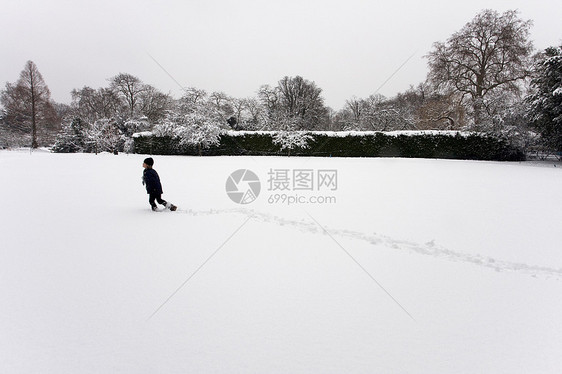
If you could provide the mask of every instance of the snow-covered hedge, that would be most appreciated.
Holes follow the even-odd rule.
[[[394,157],[463,159],[513,161],[524,160],[525,156],[522,151],[513,147],[504,139],[482,134],[453,132],[394,132],[390,133],[372,132],[352,132],[348,133],[332,132],[299,132],[302,142],[291,137],[291,144],[283,144],[276,132],[242,132],[228,131],[220,134],[219,142],[202,151],[202,155],[288,155],[296,156],[349,157]],[[200,150],[193,146],[182,144],[179,139],[168,136],[155,136],[144,133],[134,135],[134,152],[143,154],[194,155],[200,154]]]

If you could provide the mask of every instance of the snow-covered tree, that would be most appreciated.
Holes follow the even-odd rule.
[[[62,129],[57,136],[52,151],[59,153],[68,153],[85,152],[87,145],[87,124],[79,118],[74,118],[71,122],[64,124]]]
[[[455,33],[444,43],[439,42],[434,44],[433,50],[427,55],[430,69],[429,80],[437,87],[442,88],[446,91],[453,90],[461,94],[470,106],[475,130],[480,131],[480,126],[485,122],[486,106],[492,104],[486,99],[493,93],[499,91],[518,92],[520,88],[519,83],[529,76],[529,68],[530,56],[533,49],[532,44],[529,40],[529,30],[531,26],[531,21],[524,21],[518,18],[517,11],[510,10],[500,15],[497,11],[487,9],[481,12],[459,31]]]
[[[176,112],[170,111],[166,118],[153,127],[152,134],[156,136],[178,138],[181,145],[196,146],[201,154],[203,150],[219,143],[219,139],[222,128],[222,123],[215,113],[211,110],[203,103],[193,103],[188,107],[181,107],[188,112]]]
[[[107,152],[116,153],[124,149],[124,145],[128,138],[122,131],[121,126],[113,119],[103,118],[96,121],[91,125],[79,118],[75,118],[70,122],[64,125],[62,130],[58,135],[53,150],[55,152],[67,153],[82,152],[92,152],[96,153],[103,152]]]
[[[180,143],[184,144],[197,146],[200,155],[203,149],[206,149],[213,145],[219,144],[219,140],[221,129],[219,120],[203,113],[199,113],[195,112],[182,116],[179,123],[180,127],[176,133],[180,138]]]
[[[193,87],[189,87],[184,90],[184,94],[180,100],[183,103],[191,105],[196,105],[201,104],[205,101],[208,96],[207,92],[204,90]]]
[[[290,119],[284,119],[278,129],[273,136],[273,143],[279,145],[281,148],[281,150],[287,150],[289,157],[292,150],[298,148],[305,149],[309,147],[309,142],[314,138],[305,131],[297,131],[297,125],[293,123]]]
[[[346,101],[344,108],[339,114],[338,119],[344,129],[349,130],[390,131],[397,130],[403,130],[416,128],[414,118],[394,101],[390,101],[380,94],[374,94],[365,99],[359,99],[355,97]]]
[[[174,137],[178,136],[177,134],[178,130],[178,126],[175,121],[171,119],[171,116],[167,117],[167,118],[153,126],[152,130],[150,131],[153,136],[160,137]]]
[[[304,149],[309,148],[309,142],[313,139],[312,136],[305,131],[277,131],[273,136],[273,143],[280,145],[282,150],[287,150],[289,157],[292,150],[299,148]]]
[[[151,127],[151,123],[147,117],[141,117],[137,118],[131,118],[127,120],[120,126],[119,126],[122,132],[125,136],[130,138],[133,134],[141,132],[149,131]]]
[[[286,76],[278,82],[277,87],[271,87],[267,85],[262,86],[258,92],[258,96],[267,114],[267,128],[271,130],[276,130],[281,126],[283,121],[289,121],[300,130],[311,130],[320,129],[326,126],[329,120],[328,115],[328,109],[324,104],[324,100],[321,94],[322,90],[313,82],[307,80],[299,76],[293,77]]]
[[[267,123],[264,108],[256,98],[245,98],[243,99],[231,98],[230,104],[233,111],[232,116],[227,119],[227,122],[232,129],[237,130],[262,130]]]
[[[550,149],[558,152],[562,152],[562,46],[557,47],[551,47],[546,50],[535,67],[536,73],[531,85],[535,92],[527,98],[530,104],[529,114],[533,126],[537,129],[541,136],[543,143]]]
[[[148,84],[144,84],[144,88],[139,96],[138,109],[139,107],[140,116],[146,118],[151,123],[155,123],[164,118],[169,110],[171,110],[173,106],[173,100],[171,96],[160,91],[154,87]]]
[[[123,150],[124,145],[126,138],[115,121],[111,119],[99,119],[86,130],[87,139],[87,143],[89,147],[89,151],[92,151],[96,153],[101,152],[110,152],[115,154]]]
[[[233,116],[234,110],[232,104],[234,99],[222,92],[212,92],[208,99],[207,105],[214,115],[221,120],[221,123],[226,123],[229,118]]]

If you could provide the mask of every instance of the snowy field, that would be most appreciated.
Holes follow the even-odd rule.
[[[562,365],[562,167],[549,164],[481,162],[452,160],[224,157],[153,157],[163,184],[164,198],[180,207],[178,211],[151,212],[141,180],[143,155],[52,154],[45,152],[1,151],[0,294],[0,373],[433,373],[561,373]],[[228,176],[237,169],[250,169],[261,179],[260,195],[253,203],[242,205],[233,202],[224,190]],[[292,177],[295,170],[313,171],[314,191],[297,189],[292,178],[288,191],[281,191],[284,170]],[[319,173],[327,170],[338,178],[320,180]],[[300,203],[282,204],[297,195],[304,198]]]

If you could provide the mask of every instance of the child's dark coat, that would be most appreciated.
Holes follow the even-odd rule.
[[[163,194],[162,186],[157,172],[151,168],[146,168],[143,172],[143,178],[146,188],[148,194],[160,195]]]

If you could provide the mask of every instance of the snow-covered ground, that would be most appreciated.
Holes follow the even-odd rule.
[[[0,292],[0,373],[504,373],[559,373],[562,368],[562,169],[551,164],[505,163],[448,160],[225,157],[153,157],[164,187],[164,198],[179,206],[178,212],[151,212],[141,180],[143,155],[50,154],[45,152],[1,151]],[[250,169],[261,179],[259,198],[247,205],[235,204],[224,191],[228,176],[237,169]],[[291,183],[287,192],[273,189],[282,185],[285,170],[290,177],[301,169],[313,173],[314,191],[296,189]],[[320,183],[320,171],[337,174],[337,184]],[[323,204],[304,204],[312,199],[330,202]],[[295,199],[304,197],[299,204],[281,204]]]

